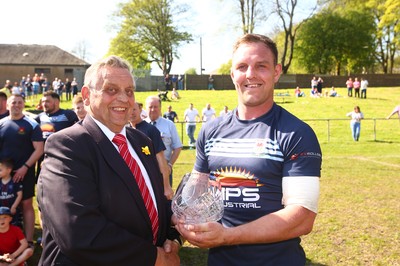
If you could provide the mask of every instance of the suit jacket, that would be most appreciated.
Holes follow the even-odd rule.
[[[38,201],[43,223],[43,251],[39,265],[154,265],[157,254],[156,246],[152,242],[151,223],[139,189],[132,173],[116,149],[89,115],[84,120],[49,137],[45,145],[45,157],[38,182]],[[149,174],[156,199],[160,225],[157,246],[162,246],[166,238],[171,214],[169,204],[164,195],[162,178],[151,141],[139,131],[127,127],[127,138],[137,153]],[[148,146],[151,154],[147,155],[142,151],[142,147]]]

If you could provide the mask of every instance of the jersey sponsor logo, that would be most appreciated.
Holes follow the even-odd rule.
[[[320,153],[316,152],[303,152],[298,154],[294,154],[291,156],[291,160],[295,160],[299,158],[300,157],[309,157],[320,158],[323,156]]]
[[[221,169],[216,171],[214,171],[210,174],[215,177],[216,181],[217,179],[223,187],[238,187],[242,186],[247,187],[255,187],[260,186],[263,184],[259,184],[259,179],[254,177],[254,175],[249,172],[247,172],[243,169],[234,167],[231,166],[230,168],[226,167],[225,169]]]
[[[259,186],[263,185],[259,183],[259,179],[254,177],[254,175],[247,172],[243,169],[234,167],[227,168],[216,171],[211,173],[212,179],[218,180],[222,188],[223,197],[224,203],[224,208],[243,208],[247,209],[254,208],[262,208],[257,203],[260,199],[259,190]]]

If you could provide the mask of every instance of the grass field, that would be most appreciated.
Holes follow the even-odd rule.
[[[400,88],[368,88],[368,99],[340,97],[336,98],[300,98],[290,97],[276,100],[280,105],[311,125],[317,134],[322,148],[323,157],[319,211],[313,230],[309,235],[302,237],[302,244],[306,252],[309,265],[400,265],[400,203],[398,199],[400,192],[400,121],[396,117],[389,120],[384,119],[400,101]],[[237,100],[235,91],[180,91],[181,99],[177,101],[163,102],[163,112],[170,103],[181,119],[183,119],[183,112],[191,102],[200,111],[209,101],[219,114],[225,104],[231,109],[236,106]],[[206,264],[207,251],[185,244],[180,253],[182,265],[199,266]],[[182,175],[191,170],[195,159],[195,150],[184,149],[174,167],[174,187],[176,187]],[[353,142],[346,113],[352,111],[355,105],[359,105],[366,118],[362,123],[360,142]],[[143,102],[147,96],[156,92],[137,92],[136,100]],[[34,266],[41,249],[37,247],[35,255],[30,261]],[[339,95],[346,95],[345,88],[338,89]],[[63,103],[63,108],[70,108],[70,103]],[[183,142],[187,144],[187,138],[183,131]],[[178,133],[181,133],[181,125],[177,124]],[[201,126],[199,123],[196,135]],[[293,90],[289,91],[293,96]]]

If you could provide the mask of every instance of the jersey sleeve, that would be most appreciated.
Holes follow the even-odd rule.
[[[305,123],[304,126],[295,131],[289,140],[284,141],[283,144],[285,147],[281,150],[288,151],[283,155],[285,156],[283,168],[283,176],[316,176],[320,177],[321,173],[322,155],[319,143],[315,134],[313,130]]]

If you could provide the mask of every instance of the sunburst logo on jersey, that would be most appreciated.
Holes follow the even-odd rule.
[[[224,187],[236,187],[240,186],[249,187],[254,187],[263,186],[259,182],[258,178],[254,178],[254,174],[250,174],[250,172],[246,172],[245,169],[237,168],[236,167],[232,168],[232,165],[229,169],[227,166],[224,170],[223,168],[212,173],[215,177],[221,184]]]

